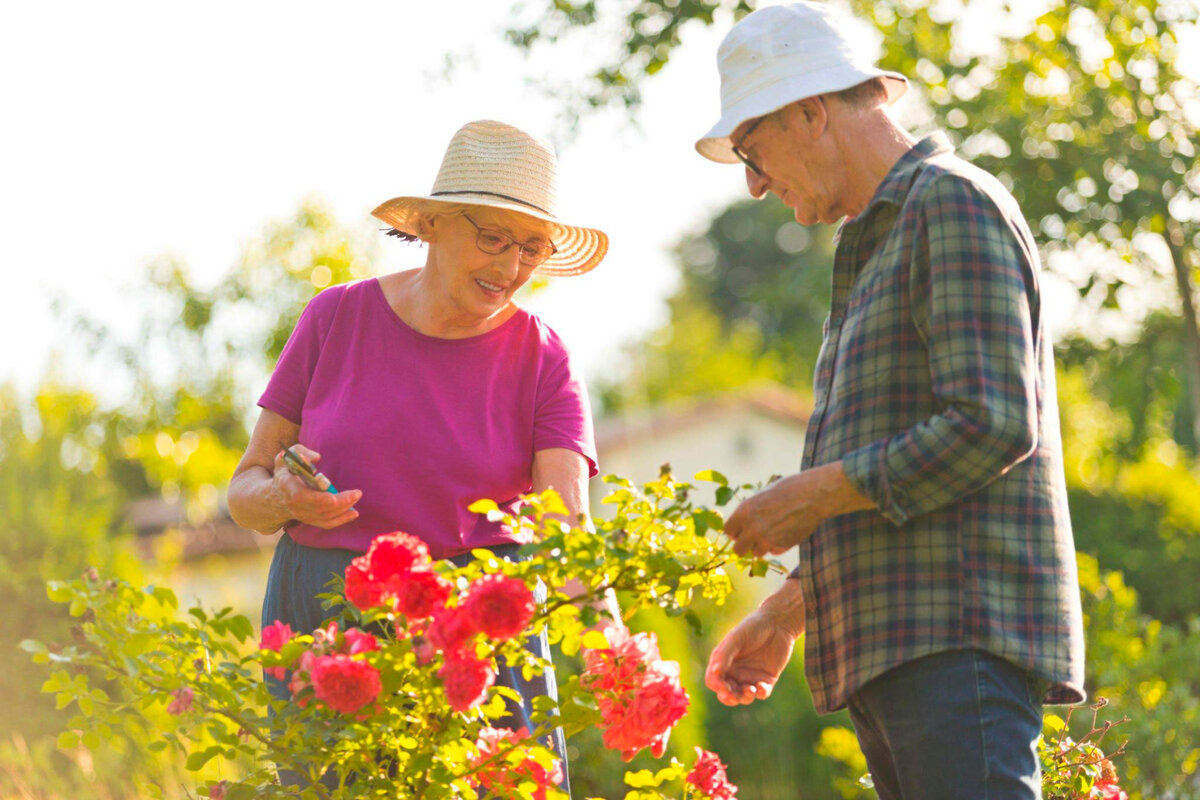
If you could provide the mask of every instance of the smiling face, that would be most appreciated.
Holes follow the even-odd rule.
[[[748,191],[757,199],[770,192],[793,210],[797,222],[804,225],[835,222],[846,214],[844,199],[846,188],[841,177],[843,171],[836,168],[837,152],[827,127],[828,119],[823,99],[809,98],[781,108],[765,116],[742,122],[730,138],[757,169],[745,168]]]
[[[483,323],[509,307],[515,294],[529,279],[536,266],[521,261],[521,244],[552,243],[553,225],[530,217],[484,206],[476,206],[466,212],[441,215],[434,219],[428,240],[430,249],[426,267],[426,277],[446,312],[465,324]],[[498,232],[515,241],[502,253],[492,254],[482,251],[476,242],[482,238],[489,244],[495,243]]]

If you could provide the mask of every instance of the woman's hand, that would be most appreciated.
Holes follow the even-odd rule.
[[[282,458],[283,448],[294,447],[313,463],[320,460],[320,454],[298,443],[300,429],[299,425],[268,409],[263,409],[252,433],[249,444],[230,481],[227,498],[230,513],[235,522],[245,528],[270,535],[292,519],[324,529],[329,529],[350,521],[359,515],[350,508],[363,496],[361,490],[348,490],[336,495],[312,489],[286,468]]]
[[[283,459],[283,449],[275,455],[272,482],[272,489],[279,507],[286,511],[290,519],[324,529],[331,529],[356,519],[359,513],[351,507],[363,496],[361,490],[348,490],[336,494],[311,488],[299,477],[290,472]],[[294,444],[291,448],[315,465],[320,459],[319,453],[299,444]]]

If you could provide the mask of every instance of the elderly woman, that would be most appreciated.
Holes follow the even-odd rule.
[[[400,529],[423,539],[433,556],[464,563],[473,548],[487,548],[513,558],[519,544],[511,530],[467,510],[476,499],[489,498],[511,509],[520,493],[555,488],[573,512],[587,512],[586,481],[597,472],[591,418],[584,384],[561,339],[538,317],[518,307],[513,297],[532,275],[575,275],[595,268],[607,251],[607,237],[600,231],[563,224],[555,216],[555,156],[551,146],[505,123],[481,121],[467,124],[451,140],[430,196],[392,198],[373,211],[399,235],[429,244],[425,267],[324,290],[306,306],[259,402],[262,411],[227,493],[231,515],[241,526],[267,533],[283,528],[270,570],[262,616],[264,626],[278,619],[303,632],[315,629],[325,617],[316,595],[381,533]],[[527,700],[523,708],[510,706],[512,726],[527,725],[531,697],[556,693],[553,672],[529,681],[502,666],[497,682],[513,687]],[[334,495],[311,489],[284,467],[281,450],[294,444],[342,490]],[[567,771],[561,730],[551,742]],[[287,686],[268,678],[272,694],[286,699]],[[531,644],[548,657],[544,641]]]

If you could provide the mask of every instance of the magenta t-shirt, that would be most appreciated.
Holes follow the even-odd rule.
[[[591,415],[583,381],[559,337],[534,315],[521,309],[492,331],[462,340],[426,336],[405,324],[391,309],[376,279],[327,288],[308,302],[258,404],[300,425],[299,442],[321,453],[319,468],[339,490],[361,489],[358,519],[329,531],[294,522],[286,528],[293,540],[310,547],[367,550],[374,535],[401,529],[426,541],[434,558],[444,558],[481,546],[518,541],[509,530],[466,508],[484,497],[512,510],[518,495],[530,491],[533,453],[550,448],[567,448],[586,456],[592,476],[597,474]]]

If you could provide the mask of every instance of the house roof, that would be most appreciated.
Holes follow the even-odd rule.
[[[743,390],[697,399],[680,401],[626,414],[606,416],[596,421],[595,431],[597,448],[600,453],[612,453],[652,439],[711,423],[714,419],[732,414],[755,414],[802,428],[806,426],[811,412],[811,403],[805,398],[777,384],[765,384]]]

